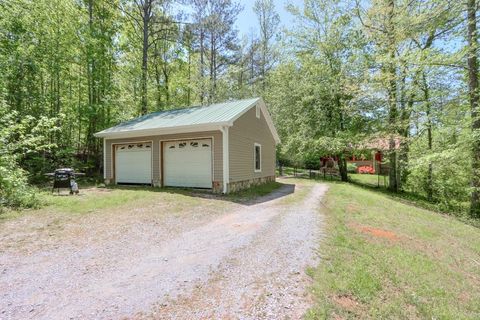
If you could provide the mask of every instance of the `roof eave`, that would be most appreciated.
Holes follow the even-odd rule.
[[[105,132],[101,131],[94,134],[95,137],[100,138],[111,139],[133,137],[139,137],[155,135],[169,134],[186,133],[206,131],[212,131],[219,130],[223,126],[230,126],[230,122],[218,122],[216,123],[200,124],[192,125],[178,126],[159,128],[146,129],[125,131],[115,132]]]

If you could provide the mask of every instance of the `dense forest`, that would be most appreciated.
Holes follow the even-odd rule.
[[[392,192],[410,192],[437,204],[440,209],[480,217],[480,96],[478,74],[478,1],[474,0],[373,0],[367,1],[309,0],[286,6],[295,21],[289,25],[282,24],[273,0],[256,0],[251,20],[257,32],[241,38],[235,27],[236,16],[245,9],[240,1],[228,0],[0,0],[0,206],[32,206],[35,202],[33,185],[42,181],[43,174],[59,166],[73,167],[94,176],[102,171],[102,143],[93,133],[141,114],[220,101],[260,96],[266,101],[282,140],[277,152],[279,162],[303,167],[325,155],[338,156],[342,179],[347,180],[345,157],[359,152],[362,145],[380,137],[388,139],[389,187]]]

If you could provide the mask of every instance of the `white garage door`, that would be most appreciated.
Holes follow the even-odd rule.
[[[212,188],[212,139],[199,139],[197,140],[173,141],[164,143],[164,185],[167,186],[205,188]]]
[[[151,150],[152,148],[151,143],[134,143],[132,144],[116,145],[115,172],[115,178],[117,183],[128,183],[151,184],[152,180],[152,161]]]

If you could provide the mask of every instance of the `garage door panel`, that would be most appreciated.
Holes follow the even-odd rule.
[[[164,186],[186,187],[207,188],[212,188],[212,144],[210,139],[199,139],[197,140],[164,142]]]
[[[151,148],[151,144],[137,143],[139,144],[130,144],[120,145],[116,147],[115,173],[116,183],[133,183],[150,184],[152,179],[152,169]]]

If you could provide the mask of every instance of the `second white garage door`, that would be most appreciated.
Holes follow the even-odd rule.
[[[212,188],[212,139],[199,139],[197,140],[173,141],[164,143],[164,170],[163,177],[165,186],[187,187],[204,188]]]

